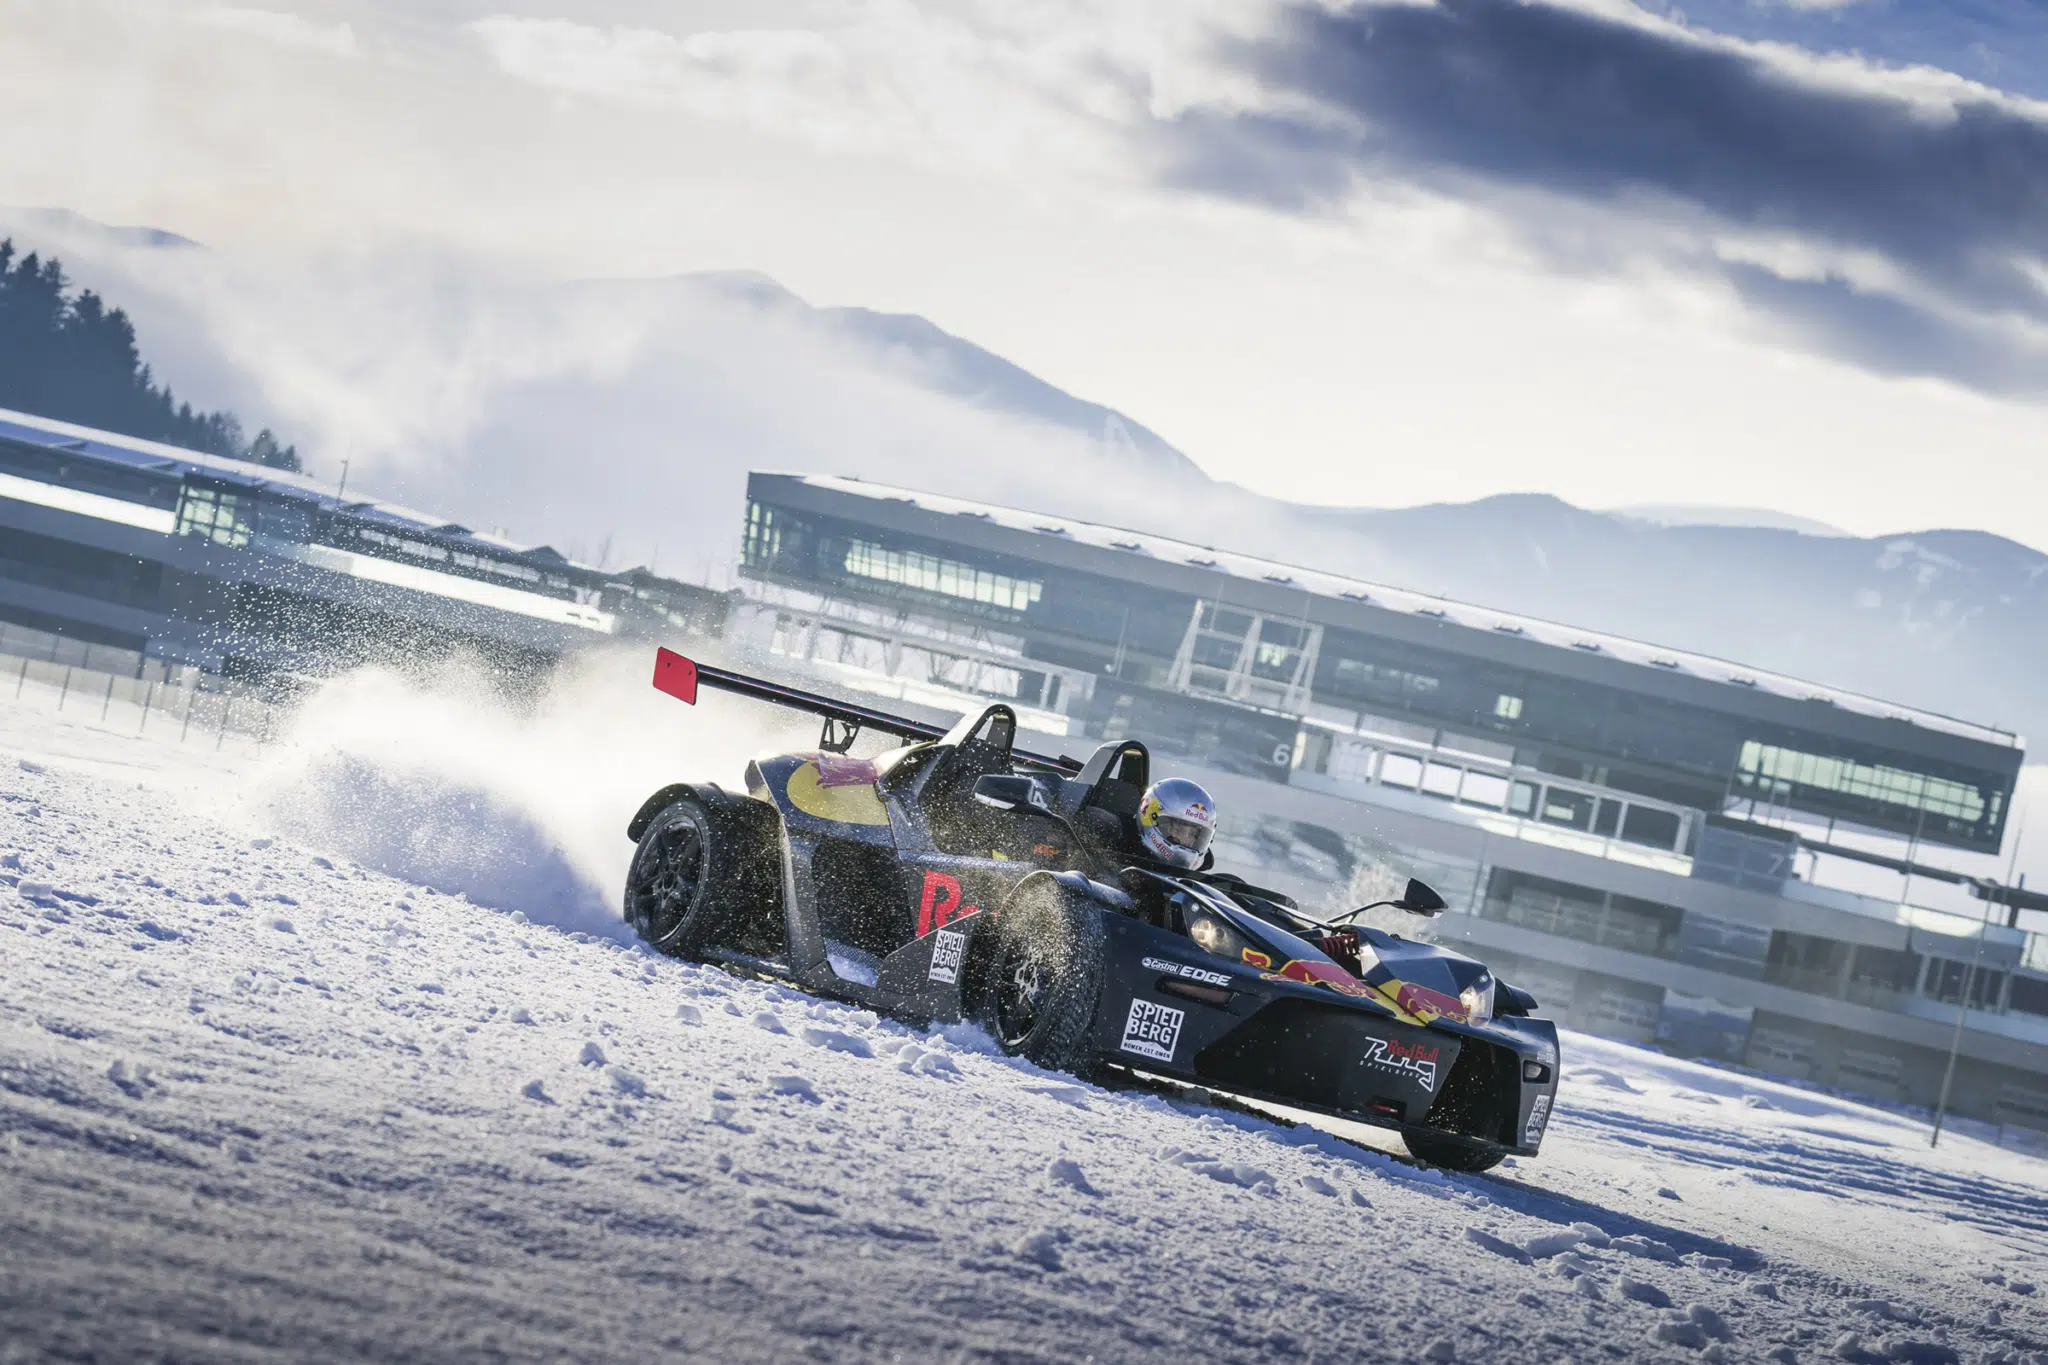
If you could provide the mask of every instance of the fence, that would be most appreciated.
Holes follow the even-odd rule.
[[[73,661],[0,651],[0,696],[19,706],[35,706],[110,725],[133,718],[135,733],[224,749],[230,735],[262,745],[276,738],[285,710],[285,700],[262,688],[102,646],[81,646],[70,653]]]

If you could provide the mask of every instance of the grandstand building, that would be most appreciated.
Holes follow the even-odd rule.
[[[530,548],[370,498],[347,498],[302,476],[22,414],[0,411],[0,624],[18,636],[139,655],[156,669],[187,667],[244,679],[323,671],[371,660],[413,660],[467,650],[521,673],[543,667],[566,652],[627,634],[718,630],[726,598],[640,570],[614,575],[572,562],[548,546]]]

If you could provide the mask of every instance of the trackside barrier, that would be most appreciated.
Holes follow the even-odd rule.
[[[276,739],[289,704],[261,687],[185,669],[152,669],[144,677],[77,664],[0,652],[0,696],[19,704],[113,726],[132,718],[136,735],[173,736],[180,742],[225,747],[229,735],[261,745]]]

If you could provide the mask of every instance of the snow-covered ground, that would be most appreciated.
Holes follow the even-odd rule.
[[[1426,1171],[1335,1135],[1145,1093],[1107,1093],[1002,1057],[964,1029],[934,1036],[778,988],[647,955],[607,923],[631,807],[668,770],[719,776],[765,737],[750,716],[648,701],[637,660],[588,672],[515,714],[484,699],[359,678],[311,706],[295,742],[262,750],[134,732],[137,716],[0,701],[0,1361],[579,1359],[1545,1361],[1680,1359],[2048,1361],[2048,1164],[1957,1136],[1930,1152],[1924,1128],[1906,1118],[1584,1037],[1568,1036],[1562,1104],[1543,1155],[1477,1178]]]

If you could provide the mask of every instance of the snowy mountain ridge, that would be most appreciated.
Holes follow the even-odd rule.
[[[1362,550],[1358,571],[1443,595],[1734,660],[2028,735],[2048,735],[2048,705],[2036,683],[2048,665],[2048,556],[2014,541],[1977,531],[1945,530],[1866,538],[1757,527],[1651,525],[1530,495],[1387,512],[1302,509],[1299,516],[1330,539],[1355,538]]]

